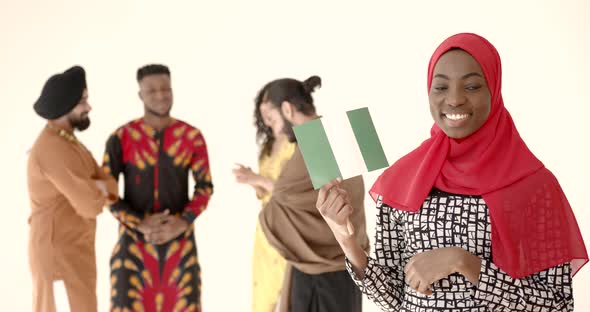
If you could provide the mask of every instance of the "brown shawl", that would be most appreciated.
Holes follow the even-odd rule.
[[[261,211],[259,218],[261,227],[270,244],[292,265],[299,270],[308,274],[317,274],[336,271],[345,270],[344,254],[333,234],[315,206],[319,191],[314,190],[301,152],[297,147],[292,158],[286,163],[280,176],[275,184],[271,198]],[[366,223],[364,209],[364,197],[365,191],[362,175],[343,181],[342,187],[349,192],[354,210],[351,220],[355,230],[355,237],[365,251],[369,251],[369,242],[366,231]]]

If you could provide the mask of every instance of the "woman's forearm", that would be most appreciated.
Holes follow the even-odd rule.
[[[355,240],[354,236],[338,237],[340,235],[337,235],[337,239],[346,256],[351,264],[356,277],[362,280],[364,276],[368,261],[367,256],[365,252],[360,245],[357,240]]]

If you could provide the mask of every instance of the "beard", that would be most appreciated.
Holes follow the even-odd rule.
[[[74,116],[70,116],[69,118],[69,122],[73,129],[75,129],[79,131],[83,131],[90,127],[91,122],[89,117],[85,114],[86,115]]]
[[[281,116],[283,120],[283,127],[282,132],[286,135],[289,142],[292,143],[296,142],[297,141],[293,128],[293,124],[284,117],[281,112]]]

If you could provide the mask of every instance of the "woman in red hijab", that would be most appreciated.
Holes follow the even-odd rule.
[[[430,110],[435,122],[431,130],[431,136],[416,149],[396,162],[379,177],[370,191],[378,210],[376,229],[375,258],[369,258],[348,232],[346,224],[352,210],[345,191],[339,187],[340,181],[332,181],[321,188],[317,206],[346,254],[348,271],[362,291],[385,311],[573,311],[572,277],[588,260],[586,249],[572,210],[556,178],[531,152],[519,135],[501,96],[501,61],[498,53],[491,43],[476,34],[462,33],[447,38],[437,49],[430,60],[428,72],[428,86]]]

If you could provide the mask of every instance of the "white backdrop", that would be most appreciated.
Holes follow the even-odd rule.
[[[174,115],[200,128],[208,141],[215,192],[207,211],[196,222],[199,253],[203,271],[203,303],[205,311],[250,311],[251,301],[251,257],[254,229],[259,204],[250,188],[235,184],[231,172],[234,161],[255,165],[257,151],[252,123],[253,98],[260,87],[272,78],[287,77],[304,79],[313,74],[321,76],[325,85],[316,94],[318,110],[323,115],[368,105],[378,126],[386,130],[380,134],[390,162],[397,159],[427,137],[432,121],[427,107],[426,70],[430,55],[443,39],[456,32],[471,31],[487,37],[498,49],[504,61],[504,100],[529,148],[557,175],[574,209],[584,236],[590,242],[590,213],[586,199],[590,177],[589,121],[590,23],[587,18],[590,8],[587,1],[427,1],[262,1],[162,1],[0,0],[0,104],[3,110],[2,195],[4,206],[0,227],[2,240],[0,304],[5,311],[30,311],[31,287],[27,256],[28,215],[29,211],[25,174],[26,152],[44,123],[31,109],[47,76],[78,63],[87,69],[93,122],[91,128],[79,136],[99,160],[107,137],[119,125],[142,114],[142,105],[136,95],[135,70],[148,62],[160,62],[171,66],[175,96]],[[97,235],[98,291],[100,312],[109,310],[109,256],[117,238],[116,221],[106,210],[99,218]],[[590,311],[590,268],[584,268],[574,280],[577,311]],[[374,236],[374,207],[367,195],[366,204],[370,235]],[[365,299],[365,311],[377,311],[376,307]],[[377,173],[365,176],[369,188]]]

